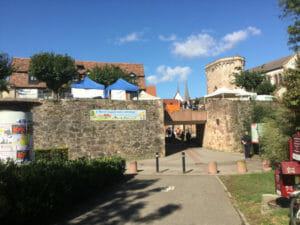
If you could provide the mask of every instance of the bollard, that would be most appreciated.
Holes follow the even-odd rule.
[[[271,165],[271,161],[268,159],[264,159],[263,162],[263,170],[266,171],[270,171],[273,169],[269,166]]]
[[[238,161],[237,164],[237,168],[238,172],[242,174],[247,172],[246,164],[245,161]]]
[[[217,163],[215,162],[209,162],[208,165],[208,173],[211,174],[217,174],[218,172],[217,167]]]
[[[185,152],[182,152],[182,165],[183,173],[187,172],[186,171],[185,164]]]
[[[159,173],[159,155],[157,151],[156,154],[156,172]]]
[[[129,171],[127,171],[131,174],[133,174],[137,173],[137,162],[135,161],[131,161],[129,165]]]

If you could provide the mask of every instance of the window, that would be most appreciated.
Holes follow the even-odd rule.
[[[271,77],[269,76],[267,76],[267,79],[270,84],[271,84]]]
[[[132,83],[134,85],[138,86],[138,77],[133,73],[132,73],[128,76],[130,76],[130,83]]]
[[[279,83],[283,83],[283,78],[281,73],[279,73]]]
[[[277,74],[274,76],[275,80],[275,84],[278,85],[278,78]]]
[[[79,80],[79,75],[77,76],[72,78],[72,82],[78,82]]]
[[[77,70],[84,70],[86,68],[82,65],[77,65]]]
[[[28,83],[31,84],[39,84],[39,82],[37,78],[33,76],[29,76],[29,80]]]

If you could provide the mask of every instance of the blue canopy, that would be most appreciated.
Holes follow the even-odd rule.
[[[87,77],[85,77],[85,78],[77,83],[73,84],[71,84],[71,87],[74,88],[91,89],[99,89],[104,90],[104,85],[97,83],[96,82],[92,80]]]
[[[139,91],[139,88],[138,87],[134,85],[129,83],[121,78],[119,78],[116,82],[108,86],[105,90],[105,97],[108,97],[108,94],[110,90],[118,90],[133,91],[137,91],[135,92]]]

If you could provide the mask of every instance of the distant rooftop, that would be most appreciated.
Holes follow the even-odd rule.
[[[288,56],[287,56],[261,65],[253,68],[248,69],[248,71],[253,72],[267,72],[278,69],[283,68],[283,66],[295,55],[293,54]]]

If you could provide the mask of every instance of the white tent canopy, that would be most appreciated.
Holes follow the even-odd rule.
[[[161,98],[154,96],[153,96],[149,94],[144,91],[141,91],[139,94],[138,98],[136,97],[133,98],[133,100],[156,100]]]
[[[256,96],[256,93],[248,92],[242,89],[237,89],[231,90],[227,88],[223,87],[222,87],[213,92],[209,94],[204,96],[206,98],[212,98],[216,97],[231,98],[243,96]]]

